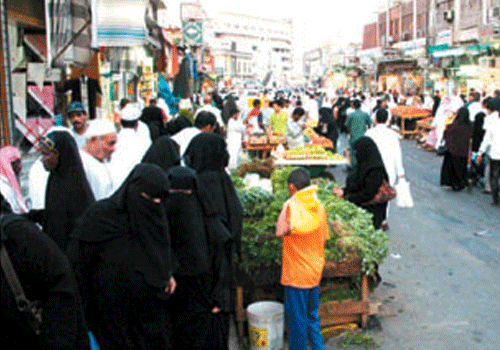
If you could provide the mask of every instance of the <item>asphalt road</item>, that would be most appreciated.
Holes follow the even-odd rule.
[[[389,215],[390,255],[380,267],[382,282],[371,296],[373,302],[381,303],[380,312],[376,318],[378,325],[367,331],[379,345],[381,349],[450,350],[457,349],[500,349],[500,208],[491,206],[491,195],[483,194],[479,187],[457,193],[440,187],[439,180],[442,158],[417,147],[415,141],[402,140],[403,160],[407,178],[410,183],[415,205],[412,209],[399,208],[392,202]],[[337,349],[338,339],[329,339],[326,349]]]

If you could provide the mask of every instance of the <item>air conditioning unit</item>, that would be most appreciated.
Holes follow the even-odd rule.
[[[452,10],[446,10],[448,11],[444,11],[444,20],[450,23],[453,22],[454,18],[454,11]]]
[[[405,41],[407,41],[411,39],[411,34],[408,32],[403,32],[402,36],[402,40]]]

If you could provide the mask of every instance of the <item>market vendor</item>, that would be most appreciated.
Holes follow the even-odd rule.
[[[305,139],[303,131],[307,126],[304,120],[305,111],[303,108],[299,107],[293,110],[291,118],[289,118],[286,125],[287,127],[287,133],[286,133],[288,148],[291,149],[301,146],[304,146],[305,142]]]
[[[248,114],[243,122],[246,126],[248,136],[249,135],[264,133],[266,131],[263,119],[263,114],[261,110],[261,99],[254,99],[253,103],[252,101],[253,108]]]
[[[286,135],[288,115],[286,111],[283,109],[284,105],[283,100],[279,99],[273,102],[273,106],[274,112],[271,114],[269,122],[268,131],[270,133],[282,135]]]

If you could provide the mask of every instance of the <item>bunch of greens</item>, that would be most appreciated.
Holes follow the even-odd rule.
[[[281,239],[275,238],[276,223],[284,202],[288,199],[287,179],[293,168],[286,167],[273,170],[272,179],[274,193],[270,193],[257,188],[247,189],[237,176],[233,176],[238,196],[242,204],[244,216],[242,243],[242,261],[241,268],[248,273],[264,267],[281,265],[282,243]],[[344,259],[361,258],[363,271],[370,276],[375,270],[377,265],[383,261],[388,253],[388,237],[383,231],[374,229],[371,218],[371,214],[351,203],[332,194],[332,189],[335,184],[324,180],[320,180],[315,183],[319,187],[318,198],[324,205],[327,212],[331,235],[325,246],[325,255],[327,260],[339,261]]]

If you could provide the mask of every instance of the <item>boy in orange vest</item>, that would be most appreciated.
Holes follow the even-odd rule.
[[[319,286],[325,261],[324,245],[330,234],[328,227],[325,209],[316,197],[317,187],[311,186],[309,173],[304,168],[296,168],[290,175],[288,179],[288,190],[291,197],[284,205],[278,220],[276,236],[283,238],[282,278],[281,282],[285,290],[285,322],[289,337],[289,350],[306,350],[310,338],[313,350],[323,350],[324,346],[320,328],[320,321],[318,313],[319,303]]]

